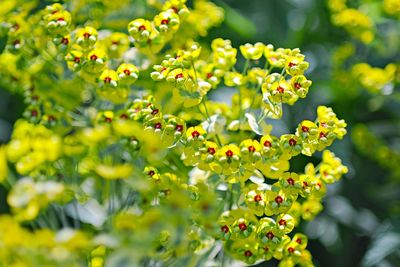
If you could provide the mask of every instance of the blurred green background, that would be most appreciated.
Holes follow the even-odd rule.
[[[304,231],[311,239],[309,245],[316,266],[372,266],[393,267],[400,266],[400,178],[390,170],[384,168],[374,160],[357,149],[352,138],[352,132],[356,124],[362,123],[381,138],[393,151],[400,151],[400,102],[398,98],[399,90],[398,85],[390,96],[372,95],[362,89],[356,94],[348,94],[347,88],[338,88],[338,84],[333,75],[332,54],[338,46],[346,42],[353,42],[365,61],[374,66],[383,67],[392,62],[400,62],[399,20],[392,22],[379,29],[382,35],[390,29],[398,29],[397,35],[391,37],[399,44],[396,50],[388,55],[378,55],[354,41],[345,31],[332,25],[327,1],[315,0],[215,0],[214,2],[225,9],[226,19],[222,26],[212,30],[205,40],[211,40],[217,37],[231,39],[235,47],[248,42],[253,43],[258,41],[272,44],[276,47],[300,48],[306,56],[311,65],[306,76],[313,81],[309,96],[292,107],[284,108],[284,122],[269,121],[274,127],[274,134],[293,131],[300,120],[314,118],[316,107],[320,105],[331,106],[339,117],[347,120],[349,133],[344,140],[334,143],[332,149],[349,169],[349,173],[338,183],[329,186],[328,195],[324,202],[325,210],[314,221],[302,223],[300,231]],[[11,94],[0,88],[0,143],[6,143],[10,136],[13,123],[22,115],[24,104],[20,96]],[[293,169],[302,170],[307,159],[299,157],[292,165]],[[258,266],[275,266],[277,262],[269,262]],[[362,2],[375,2],[373,1],[349,1],[356,6]],[[4,202],[4,192],[0,192],[0,202]]]

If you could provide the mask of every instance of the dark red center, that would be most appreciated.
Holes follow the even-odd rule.
[[[274,233],[273,235],[272,231],[269,231],[266,235],[267,238],[271,240],[274,238]]]
[[[161,129],[161,125],[162,127],[161,123],[157,123],[154,125],[155,129]]]
[[[207,79],[211,79],[209,78],[213,77],[213,74],[211,73],[207,73]]]
[[[110,123],[112,122],[112,119],[108,117],[106,117],[105,120],[105,122]]]
[[[38,111],[34,109],[32,110],[31,111],[31,116],[33,117],[37,117],[38,115]]]
[[[320,132],[319,137],[322,138],[326,138],[326,134],[322,132]]]
[[[281,220],[280,219],[278,223],[280,224],[278,225],[285,225],[286,227],[286,220],[282,219]]]
[[[165,25],[169,23],[169,20],[167,19],[163,19],[161,22],[161,24]]]
[[[267,147],[271,147],[272,145],[270,141],[266,141],[262,144]]]
[[[247,257],[251,257],[253,254],[251,251],[247,250],[244,252],[244,256]]]
[[[91,35],[91,34],[87,32],[86,31],[83,35],[84,38],[88,39]]]
[[[80,57],[74,57],[74,60],[72,60],[76,63],[80,63]]]
[[[282,197],[278,195],[275,199],[275,201],[277,204],[281,204],[283,202],[283,198]]]
[[[151,177],[156,173],[152,170],[148,172],[148,175]]]
[[[90,59],[94,61],[95,59],[96,61],[98,57],[94,54],[90,56]]]
[[[259,202],[263,200],[262,199],[261,195],[258,194],[254,196],[254,200],[255,202]]]
[[[183,125],[176,125],[175,130],[179,132],[182,132],[183,130]]]
[[[233,152],[231,150],[227,150],[229,151],[225,151],[227,152],[225,153],[227,157],[232,157],[233,156]]]
[[[61,40],[61,43],[65,45],[67,45],[69,42],[68,38],[63,37]]]
[[[225,225],[221,227],[221,231],[225,233],[228,233],[229,231],[229,227],[226,225]]]
[[[296,250],[294,248],[290,247],[289,246],[288,251],[290,253],[292,253]]]
[[[200,136],[200,133],[199,132],[195,130],[196,131],[193,131],[191,135],[192,135],[193,138],[196,138]]]
[[[293,178],[289,177],[287,180],[288,184],[292,185],[293,186],[295,182]]]
[[[289,141],[289,145],[291,146],[295,146],[297,143],[298,142],[294,139],[292,137]]]
[[[283,92],[284,94],[284,88],[280,86],[277,88],[277,91],[282,94]]]
[[[127,114],[121,114],[120,117],[122,119],[128,119],[129,118]]]
[[[301,238],[297,238],[296,241],[298,244],[302,244],[302,242]]]
[[[140,30],[138,31],[142,31],[146,30],[146,27],[143,25],[141,25],[138,29]]]
[[[295,83],[294,86],[296,90],[297,88],[297,90],[301,88],[301,84],[299,83]]]
[[[251,146],[248,147],[249,152],[253,152],[252,153],[256,151],[255,147],[251,145]]]
[[[211,147],[208,148],[208,153],[212,155],[214,155],[216,152],[215,148]]]
[[[292,62],[291,62],[287,65],[290,67],[296,66],[296,64]]]
[[[184,77],[182,73],[180,73],[176,75],[175,78],[176,79],[183,78]]]
[[[151,113],[153,115],[155,115],[159,113],[159,110],[158,109],[154,109]]]
[[[129,76],[131,73],[128,69],[126,69],[123,71],[125,75]]]
[[[104,83],[110,83],[112,79],[110,77],[106,77],[105,79],[104,77]]]
[[[309,127],[303,126],[301,128],[303,132],[309,132]]]
[[[247,225],[244,223],[240,223],[238,226],[241,231],[245,231],[247,229]]]

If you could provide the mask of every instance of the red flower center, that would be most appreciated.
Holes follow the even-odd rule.
[[[183,125],[176,125],[175,130],[179,132],[182,132],[183,130]]]
[[[286,220],[282,219],[278,222],[280,226],[281,225],[285,225],[286,227]]]
[[[144,25],[140,25],[142,26],[139,26],[138,30],[139,28],[139,31],[143,31],[147,29],[146,28]]]
[[[110,83],[112,79],[110,77],[106,77],[105,79],[104,77],[104,82],[106,83]]]
[[[72,60],[76,63],[80,63],[80,57],[74,57],[74,60]]]
[[[129,118],[127,114],[121,114],[120,117],[121,119],[125,119],[124,120]]]
[[[221,227],[221,231],[225,233],[228,233],[229,231],[229,227],[226,225],[225,225]]]
[[[292,185],[293,187],[294,183],[294,182],[293,178],[289,177],[287,180],[288,184]]]
[[[227,152],[225,153],[228,158],[229,156],[229,158],[233,156],[234,154],[231,150],[227,150],[229,151],[225,151]]]
[[[295,146],[297,143],[298,142],[294,139],[292,137],[289,141],[289,145],[291,146]]]
[[[282,197],[278,195],[275,199],[275,201],[277,204],[281,204],[283,202],[283,198]]]
[[[301,128],[303,132],[309,132],[309,127],[303,126]]]
[[[182,73],[180,73],[176,75],[175,78],[176,79],[183,78],[184,77]]]
[[[262,199],[261,195],[258,194],[254,196],[254,200],[255,202],[259,202],[263,200]]]
[[[84,38],[88,39],[91,35],[90,33],[85,32],[83,35]]]
[[[155,171],[152,170],[148,172],[148,174],[151,178],[155,173]]]
[[[31,111],[31,116],[33,117],[37,117],[38,115],[38,111],[34,109],[32,110]]]
[[[277,91],[282,94],[283,92],[284,94],[284,88],[280,86],[277,88]]]
[[[94,54],[90,56],[90,60],[94,60],[93,61],[97,60],[98,57]]]
[[[253,254],[251,251],[247,250],[244,252],[244,256],[247,257],[251,257]]]
[[[290,67],[296,66],[296,64],[292,62],[291,62],[287,65]]]
[[[327,137],[325,133],[321,132],[319,134],[320,139],[321,138],[326,138]]]
[[[301,84],[299,83],[295,83],[294,86],[296,90],[297,88],[297,90],[301,88]]]
[[[267,147],[272,147],[272,145],[270,141],[266,141],[262,144]]]
[[[248,147],[249,152],[253,152],[252,153],[256,151],[255,147],[251,145],[251,146]]]
[[[213,74],[211,73],[207,73],[207,79],[211,79],[209,78],[213,77]]]
[[[155,115],[159,113],[159,110],[158,109],[154,109],[151,113],[153,115]]]
[[[200,134],[199,132],[195,130],[196,131],[193,131],[191,135],[192,135],[193,138],[197,138],[201,135]]]
[[[244,223],[240,223],[238,226],[241,231],[245,231],[247,229],[247,225]]]
[[[105,117],[104,121],[105,119],[105,122],[110,123],[112,122],[112,119],[108,117]]]
[[[61,17],[62,18],[58,18],[57,21],[65,21],[65,19]]]
[[[302,242],[301,238],[297,238],[296,241],[298,244],[302,244]]]
[[[208,151],[209,154],[214,155],[216,152],[215,148],[211,147],[209,147],[207,151]]]
[[[294,248],[290,247],[289,246],[288,251],[290,253],[292,253],[296,250]]]
[[[154,126],[155,129],[161,129],[161,125],[162,127],[161,123],[156,123]]]
[[[272,231],[269,231],[266,235],[267,238],[271,240],[274,238],[274,233],[273,235]]]
[[[129,76],[131,73],[128,69],[126,69],[123,71],[125,75]]]
[[[61,40],[61,43],[65,45],[67,45],[69,42],[68,38],[63,37]]]
[[[161,22],[161,24],[165,25],[169,23],[169,20],[167,19],[163,19]]]

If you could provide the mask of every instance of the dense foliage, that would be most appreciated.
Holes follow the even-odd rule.
[[[378,192],[398,183],[400,158],[396,145],[398,133],[391,134],[398,122],[399,46],[398,22],[400,6],[396,1],[288,1],[293,7],[285,6],[284,1],[259,1],[270,21],[279,21],[280,12],[271,15],[270,10],[288,10],[288,27],[274,24],[274,34],[260,34],[260,28],[221,1],[194,0],[104,1],[92,0],[40,1],[4,0],[0,7],[0,86],[24,102],[23,111],[13,113],[10,105],[6,115],[16,119],[10,139],[0,149],[0,193],[6,203],[0,205],[0,266],[229,266],[237,263],[286,266],[343,265],[354,264],[359,255],[350,260],[322,258],[323,252],[311,242],[311,254],[307,248],[310,238],[318,238],[333,255],[339,239],[338,224],[367,237],[372,245],[361,263],[365,266],[374,266],[386,257],[385,264],[397,261],[393,253],[399,246],[397,224],[391,217],[397,215],[400,206],[393,192],[380,199]],[[355,201],[354,206],[367,208],[372,198],[356,199],[355,185],[362,195],[367,185],[375,186],[378,199],[376,215],[385,220],[375,234],[378,219],[369,211],[356,211],[339,193]],[[381,171],[377,164],[362,168],[366,155],[386,170],[378,182],[374,174]],[[318,23],[299,16],[313,8],[319,11]],[[333,141],[345,137],[347,124],[333,110],[348,122],[351,133],[342,143]],[[352,180],[336,183],[347,172]],[[322,50],[313,41],[330,47],[329,52]],[[284,34],[303,38],[285,40]],[[342,156],[349,169],[343,165],[335,153]],[[380,116],[389,117],[382,128]],[[243,12],[252,7],[239,4]],[[327,212],[322,212],[327,195]],[[305,47],[305,53],[293,47]],[[366,182],[360,181],[359,176],[366,176]],[[306,36],[316,36],[316,42]],[[325,148],[333,146],[334,153]]]

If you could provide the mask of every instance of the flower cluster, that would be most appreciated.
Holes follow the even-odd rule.
[[[361,11],[354,8],[350,8],[346,6],[346,0],[330,0],[328,3],[330,8],[332,12],[331,21],[335,26],[342,27],[350,34],[355,38],[361,41],[366,44],[371,43],[374,38],[374,24],[370,17],[365,14]]]
[[[10,142],[0,148],[0,182],[7,190],[8,215],[0,215],[0,266],[122,266],[141,266],[160,265],[185,266],[190,262],[200,265],[213,254],[211,261],[236,259],[250,264],[274,258],[280,261],[280,266],[313,266],[312,257],[307,248],[307,236],[294,231],[302,220],[312,220],[322,209],[322,200],[329,184],[337,181],[348,171],[338,158],[326,148],[346,134],[346,124],[327,106],[318,106],[315,119],[301,121],[293,132],[277,136],[266,119],[280,119],[283,114],[283,104],[294,105],[300,98],[305,98],[312,83],[305,75],[309,65],[300,49],[274,48],[271,44],[255,43],[234,48],[230,40],[214,39],[209,46],[197,40],[222,21],[223,10],[212,3],[204,0],[194,1],[193,8],[188,7],[185,0],[150,1],[149,16],[125,19],[121,28],[107,25],[102,19],[90,21],[72,2],[51,5],[42,10],[34,4],[21,0],[7,0],[8,8],[0,7],[0,17],[6,20],[7,45],[0,55],[0,85],[22,95],[27,105],[23,117],[16,122]],[[300,154],[319,157],[319,150],[322,160],[317,166],[309,162],[302,173],[290,170],[290,162]],[[125,13],[110,1],[104,1],[103,10],[93,7],[91,1],[83,1],[82,6],[105,15],[110,11]],[[212,92],[228,88],[233,92],[231,101],[218,102]]]
[[[400,170],[399,166],[400,160],[400,154],[395,150],[389,147],[380,137],[375,134],[364,125],[359,124],[355,127],[352,132],[352,137],[357,148],[366,156],[370,157],[374,160],[380,165],[385,168],[391,170],[393,178],[398,180],[400,176]]]

